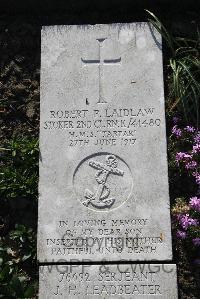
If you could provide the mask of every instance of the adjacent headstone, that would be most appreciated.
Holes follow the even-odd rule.
[[[161,38],[157,31],[147,23],[70,26],[51,26],[42,28],[40,149],[41,153],[40,166],[38,242],[38,258],[40,263],[54,263],[55,267],[61,263],[83,263],[129,261],[171,261],[172,255],[166,145]],[[79,290],[72,295],[68,289],[68,284],[63,283],[65,278],[59,283],[60,271],[49,272],[47,266],[40,279],[40,298],[72,298],[92,298],[97,295],[101,298],[110,298],[112,294],[101,291],[105,280],[99,281],[98,267],[94,265],[90,268],[89,274],[94,282],[87,291],[84,281],[78,281]],[[177,298],[174,276],[169,274],[166,283],[166,275],[159,272],[156,276],[154,285],[144,290],[145,299],[153,294],[165,298]],[[138,278],[134,289],[134,280],[127,288],[131,295],[140,296],[141,282]],[[155,289],[155,284],[160,285],[162,294],[152,293]],[[76,284],[76,275],[83,276],[79,271],[73,278],[69,285]],[[116,289],[115,298],[130,295],[126,293],[120,294]],[[118,282],[114,280],[113,285],[117,287]],[[146,283],[152,284],[147,276]],[[123,278],[122,282],[124,286],[127,280]]]
[[[55,298],[74,298],[81,299],[85,298],[89,299],[98,298],[104,298],[108,299],[117,298],[121,299],[124,298],[130,299],[137,298],[178,299],[176,284],[177,280],[176,273],[176,265],[144,264],[119,264],[117,265],[91,265],[45,266],[40,268],[40,298],[44,299]]]

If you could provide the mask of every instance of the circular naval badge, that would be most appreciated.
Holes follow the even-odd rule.
[[[127,163],[122,159],[119,156],[109,153],[102,152],[88,156],[80,162],[74,172],[73,181],[75,192],[79,200],[82,204],[88,208],[98,211],[108,211],[117,208],[123,204],[130,196],[132,191],[133,184],[133,180],[131,171]]]

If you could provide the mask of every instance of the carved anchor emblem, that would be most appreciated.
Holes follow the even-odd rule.
[[[96,161],[90,161],[88,165],[98,170],[95,176],[96,181],[99,185],[95,193],[94,193],[87,189],[86,188],[84,196],[86,200],[82,203],[87,206],[90,204],[94,207],[98,208],[99,209],[108,208],[112,206],[114,204],[115,200],[114,198],[108,198],[110,193],[110,190],[107,184],[106,184],[108,176],[111,174],[123,176],[124,172],[121,170],[117,168],[117,160],[115,156],[113,155],[108,155],[106,158],[106,164],[101,163]]]

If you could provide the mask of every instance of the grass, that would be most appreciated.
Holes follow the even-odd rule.
[[[168,85],[169,95],[167,99],[167,111],[169,115],[175,111],[183,114],[187,123],[191,123],[198,128],[199,124],[200,94],[200,34],[197,27],[196,34],[196,39],[190,39],[186,37],[175,37],[170,33],[168,31],[158,18],[151,12],[147,11],[150,16],[149,21],[161,34],[165,43],[168,48],[169,54],[169,62],[168,66],[169,76]]]

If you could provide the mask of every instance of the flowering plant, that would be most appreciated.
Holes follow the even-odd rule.
[[[172,216],[173,214],[176,230],[176,236],[180,239],[192,245],[196,248],[200,246],[200,132],[192,126],[188,126],[184,127],[178,124],[180,120],[177,118],[173,118],[174,124],[171,132],[172,134],[170,138],[174,140],[175,148],[174,154],[173,158],[175,166],[179,169],[180,173],[184,173],[188,175],[189,179],[194,181],[194,189],[195,195],[188,198],[180,198],[176,199],[175,204],[172,210]],[[182,151],[182,147],[186,149],[186,151]]]
[[[200,199],[196,196],[191,198],[190,199],[188,204],[187,201],[183,199],[177,199],[175,205],[172,210],[172,213],[174,217],[174,219],[176,223],[176,235],[179,239],[184,240],[188,243],[191,243],[196,247],[200,246]]]
[[[174,125],[172,129],[172,133],[171,137],[176,139],[176,141],[179,141],[179,146],[177,146],[178,142],[176,142],[176,147],[181,149],[177,151],[176,150],[175,156],[175,160],[174,158],[176,164],[180,169],[181,170],[186,170],[190,176],[191,174],[195,179],[198,188],[200,188],[200,131],[199,131],[192,126],[188,126],[181,128],[179,127],[177,123],[179,119],[176,116],[174,119]],[[181,151],[183,147],[187,149],[187,151]]]

